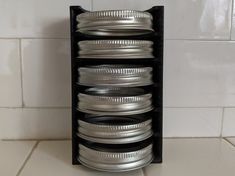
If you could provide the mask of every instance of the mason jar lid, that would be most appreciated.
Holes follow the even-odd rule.
[[[100,118],[103,123],[104,124],[96,124],[87,122],[83,120],[78,120],[78,136],[84,139],[92,142],[110,144],[121,144],[132,143],[142,141],[152,136],[152,119],[147,119],[144,121],[138,123],[130,124],[116,124],[111,122],[117,122],[120,118],[120,120],[125,122],[125,121],[129,122],[130,120],[134,120],[134,119],[130,117],[126,117],[124,118],[120,116],[109,116],[109,118],[98,117],[94,116],[90,116],[90,118]]]
[[[99,170],[101,171],[116,172],[120,172],[133,170],[144,167],[145,166],[151,163],[153,159],[152,144],[146,147],[136,151],[124,152],[108,152],[95,150],[87,147],[80,144],[79,147],[79,155],[78,159],[81,163],[82,164],[93,169]]]
[[[152,41],[142,40],[87,40],[83,41],[80,41],[78,44],[80,51],[79,49],[78,57],[81,58],[107,58],[111,59],[120,58],[149,58],[153,58],[152,51],[153,51],[152,47],[153,43]]]
[[[90,88],[85,90],[85,93],[79,93],[78,96],[79,101],[78,105],[78,109],[79,111],[91,114],[106,115],[129,115],[140,114],[151,111],[153,109],[152,104],[152,94],[150,93],[146,93],[143,89],[139,88],[130,88],[132,89],[124,88],[100,88],[96,87],[94,88]]]
[[[80,67],[78,70],[79,76],[78,83],[79,85],[92,86],[98,86],[117,87],[131,87],[144,86],[152,84],[152,68],[150,67],[146,67],[135,65],[99,65],[97,66],[92,66]]]
[[[129,10],[110,10],[108,11],[104,11],[86,12],[78,15],[77,18],[77,28],[79,32],[90,35],[105,36],[127,36],[140,35],[152,32],[153,31],[152,26],[152,17],[150,13],[146,12],[137,11]]]
[[[124,88],[90,88],[85,90],[85,93],[79,93],[78,95],[79,101],[88,101],[92,100],[94,102],[110,104],[111,103],[118,104],[129,103],[140,102],[144,102],[151,99],[152,95],[153,94],[147,93],[142,89],[140,88],[130,88],[132,89]]]

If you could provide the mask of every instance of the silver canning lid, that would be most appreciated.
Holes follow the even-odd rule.
[[[90,88],[85,90],[85,93],[79,93],[78,96],[80,102],[86,102],[90,103],[97,102],[108,104],[123,104],[127,103],[144,102],[152,99],[152,94],[150,93],[145,93],[145,91],[143,89],[139,88],[130,88],[132,89],[124,88]]]
[[[153,43],[152,41],[140,40],[91,40],[89,41],[80,41],[78,44],[80,49],[78,54],[80,59],[81,58],[153,58],[152,51],[153,51],[152,47]]]
[[[148,119],[148,120],[139,123],[129,124],[121,124],[115,125],[110,123],[108,124],[105,123],[101,124],[89,123],[85,121],[81,120],[78,120],[78,122],[79,126],[80,126],[87,129],[98,131],[115,132],[122,131],[133,130],[140,129],[149,125],[152,123],[152,119]],[[118,117],[113,116],[115,117],[109,117],[107,121],[116,121],[120,118],[123,122],[123,118],[117,116]],[[128,120],[129,120],[128,117],[124,117]],[[105,120],[102,121],[105,122]],[[91,118],[93,117],[88,117]]]
[[[77,27],[80,32],[91,35],[110,36],[124,36],[139,35],[148,33],[152,31],[153,31],[152,26],[152,17],[150,13],[146,12],[137,11],[129,10],[111,10],[107,11],[103,11],[87,12],[81,14],[77,16],[77,23],[78,21]]]
[[[152,148],[152,144],[142,149],[135,151],[118,153],[120,152],[105,152],[97,151],[93,149],[91,149],[80,144],[79,147],[79,156],[78,160],[84,165],[91,168],[98,170],[112,172],[119,172],[132,170],[136,169],[141,168],[151,163],[152,159],[153,159]]]
[[[133,103],[117,104],[111,104],[105,103],[101,104],[101,102],[94,103],[84,102],[79,102],[79,108],[82,109],[86,109],[94,111],[98,111],[113,112],[123,112],[137,110],[145,109],[146,108],[151,107],[152,102],[149,99],[148,101],[142,102]]]
[[[127,159],[140,159],[146,157],[146,153],[147,155],[151,153],[153,145],[151,144],[146,147],[143,148],[135,151],[125,152],[108,152],[96,150],[89,148],[81,144],[79,144],[79,150],[83,152],[81,152],[79,153],[84,153],[83,157],[94,157],[94,161],[95,159],[99,159],[98,161],[102,160],[101,161],[101,162],[105,160],[105,161],[116,162],[120,162]]]
[[[142,114],[150,111],[154,109],[153,108],[152,106],[150,107],[149,107],[137,110],[127,111],[114,112],[100,111],[91,110],[81,107],[83,108],[78,108],[77,110],[85,113],[99,115],[124,115],[122,116],[127,115],[131,115]]]
[[[107,86],[111,87],[115,86],[120,87],[143,86],[152,84],[152,68],[150,67],[129,66],[123,65],[99,65],[101,66],[80,67],[79,70],[79,77],[78,84],[82,85],[91,86]]]
[[[115,164],[105,163],[93,162],[93,161],[83,157],[79,156],[78,160],[79,160],[81,164],[92,169],[99,170],[99,171],[114,172],[122,172],[134,170],[142,168],[148,165],[152,162],[153,158],[153,154],[151,154],[146,157],[146,158],[136,161],[128,163]]]
[[[80,126],[78,129],[79,133],[80,133],[87,136],[101,138],[108,139],[112,139],[117,138],[117,139],[130,137],[140,135],[145,133],[151,131],[151,125],[148,125],[148,126],[137,129],[132,130],[118,131],[110,132],[109,130],[99,131],[97,130],[96,132],[95,130],[89,131],[92,129],[88,129]]]
[[[151,130],[151,126],[150,126],[147,132],[143,133],[144,134],[139,134],[139,135],[136,133],[138,135],[129,137],[121,138],[111,138],[112,136],[108,138],[104,138],[96,137],[87,136],[81,133],[81,128],[78,134],[77,135],[82,138],[88,141],[99,143],[108,144],[125,144],[138,142],[142,141],[151,137],[153,133]],[[116,133],[115,135],[117,135]]]
[[[99,143],[112,144],[121,144],[132,143],[142,141],[152,136],[152,120],[150,119],[139,123],[127,125],[122,125],[118,124],[116,125],[112,124],[111,126],[110,121],[116,121],[120,118],[125,121],[123,118],[116,116],[118,117],[111,117],[107,118],[102,121],[102,122],[106,124],[95,124],[86,122],[82,120],[78,120],[79,127],[78,128],[78,136],[86,140]],[[126,117],[127,121],[129,121],[128,117]]]
[[[136,88],[129,89],[123,88],[90,88],[86,90],[86,93],[79,93],[78,95],[79,101],[78,106],[78,110],[83,112],[92,114],[109,115],[129,115],[148,112],[148,111],[152,110],[152,103],[151,99],[152,95],[148,93],[145,93],[144,89]]]

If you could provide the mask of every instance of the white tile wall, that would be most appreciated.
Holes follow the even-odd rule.
[[[49,0],[51,1],[45,0],[0,0],[0,37],[7,38],[39,38],[51,38],[55,37],[60,38],[69,37],[69,5],[80,5],[87,9],[91,9],[91,0]]]
[[[71,114],[70,109],[64,109],[60,108],[60,109],[55,108],[51,109],[47,108],[43,109],[29,108],[31,109],[25,108],[0,108],[0,139],[35,139],[33,138],[42,139],[67,138],[70,138],[71,134]]]
[[[220,135],[220,131],[222,119],[222,108],[165,108],[164,111],[164,136],[167,137],[219,137]]]
[[[173,40],[165,41],[164,74],[164,90],[165,106],[170,107],[212,107],[235,106],[235,51],[235,42],[214,42]]]
[[[0,107],[21,107],[22,105],[22,101],[21,76],[20,64],[19,49],[19,41],[17,40],[8,40],[0,39]]]
[[[65,108],[71,106],[70,77],[70,52],[69,39],[63,39],[69,37],[69,5],[80,5],[87,10],[116,9],[133,9],[144,10],[156,5],[165,5],[165,39],[164,74],[164,106],[166,107],[164,115],[164,135],[168,137],[178,137],[219,136],[223,128],[222,136],[235,136],[234,125],[233,127],[235,113],[233,109],[235,105],[235,42],[229,41],[230,39],[235,40],[235,9],[232,16],[232,0],[179,0],[175,1],[169,0],[92,0],[70,0],[51,1],[43,0],[0,0],[0,139],[33,138],[65,138],[70,137],[71,126],[70,121],[70,110]],[[222,125],[222,111],[224,107],[224,120]]]
[[[230,37],[231,18],[232,0],[179,0],[175,1],[171,0],[158,0],[160,1],[152,0],[113,0],[95,0],[93,5],[94,10],[111,9],[130,9],[145,10],[150,8],[155,5],[165,5],[165,37],[168,39],[229,39]]]
[[[29,39],[25,40],[22,40],[22,49],[23,71],[23,98],[25,106],[30,107],[61,107],[70,106],[71,99],[70,88],[71,81],[70,62],[70,51],[69,40],[65,39]]]
[[[224,111],[223,127],[222,135],[225,137],[231,136],[235,136],[235,108],[225,108]]]

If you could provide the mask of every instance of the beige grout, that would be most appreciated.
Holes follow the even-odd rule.
[[[210,109],[215,108],[222,108],[220,109],[225,108],[235,108],[235,106],[228,106],[230,107],[224,106],[201,106],[203,107],[199,106],[189,106],[185,107],[181,106],[163,106],[163,108],[180,108],[178,109],[182,108],[180,109],[187,108],[192,108],[190,109],[196,108],[194,109],[198,108],[203,109],[212,108]]]
[[[27,157],[23,163],[21,167],[17,173],[16,176],[20,176],[20,175],[27,163],[31,157],[33,153],[37,147],[39,143],[39,141],[37,141],[31,150]]]
[[[166,38],[163,40],[168,41],[187,41],[204,42],[235,42],[235,40],[231,40],[229,35],[229,38],[227,39],[192,39],[188,38],[190,39],[184,38]],[[58,38],[50,37],[46,38],[48,37],[40,37],[42,38],[36,37],[28,37],[8,38],[0,37],[0,41],[1,39],[4,40],[15,40],[19,39],[24,40],[48,40],[46,39],[51,40],[63,40],[68,39],[69,41],[70,37],[64,37]]]
[[[231,2],[232,7],[230,8],[232,8],[231,11],[231,20],[230,33],[230,40],[232,40],[232,36],[233,24],[233,20],[234,6],[234,0],[232,0],[232,4]]]
[[[95,10],[94,9],[94,0],[91,0],[91,11]]]
[[[55,139],[48,139],[44,138],[46,139],[1,139],[1,141],[14,141],[12,142],[17,141],[36,141],[40,142],[45,141],[66,141],[71,140],[71,138],[67,138]]]
[[[220,137],[224,136],[223,135],[223,128],[224,120],[224,116],[225,108],[223,108],[222,111],[222,115],[221,124],[220,133]]]
[[[0,107],[0,109],[71,109],[71,107]]]
[[[224,140],[228,143],[234,147],[235,147],[235,144],[234,144],[226,138],[223,138],[223,140]]]
[[[200,136],[201,137],[163,137],[163,141],[165,139],[221,139],[221,137],[219,136],[208,136],[204,137]]]
[[[54,37],[40,37],[42,38],[36,37],[11,37],[13,38],[9,37],[0,37],[0,40],[18,40],[19,39],[26,40],[30,39],[28,40],[35,40],[33,39],[38,40],[47,40],[45,39],[52,40],[59,40],[70,39],[70,37],[60,37],[62,38],[56,37],[58,38]]]
[[[186,39],[181,38],[183,39],[171,38],[164,38],[165,41],[186,41],[201,42],[234,42],[234,41],[230,39],[230,35],[228,39],[188,39],[184,38]]]
[[[20,70],[21,84],[21,97],[22,105],[23,109],[25,105],[24,103],[24,99],[23,84],[23,64],[22,49],[22,42],[20,38],[19,40],[19,51],[20,65]]]
[[[146,172],[145,168],[142,168],[142,170],[143,176],[147,176],[147,172]]]
[[[73,107],[69,106],[65,106],[59,107],[54,106],[42,107],[33,107],[29,106],[19,107],[2,107],[4,106],[0,107],[0,109],[2,108],[17,109],[17,108],[20,109],[24,108],[25,109],[70,109]],[[224,108],[229,108],[227,109],[231,108],[231,109],[235,108],[235,106],[233,107],[234,106],[228,107],[215,107],[211,106],[205,107],[170,107],[166,106],[162,108],[169,108],[170,110],[170,108],[174,109],[172,108],[185,109],[198,109],[196,108],[201,109],[214,109],[218,108],[216,109],[221,108],[221,109]]]
[[[68,138],[54,139],[48,139],[44,138],[46,139],[0,139],[2,141],[41,141],[39,142],[46,141],[65,141],[72,140],[72,138]],[[217,136],[219,137],[163,137],[163,139],[221,139],[221,137]]]

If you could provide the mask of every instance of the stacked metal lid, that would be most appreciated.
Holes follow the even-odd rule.
[[[81,144],[79,146],[80,150],[80,154],[79,161],[84,165],[97,170],[112,172],[119,172],[132,170],[140,168],[147,165],[151,163],[152,159],[152,144],[149,144],[148,146],[140,148],[141,147],[131,147],[131,152],[126,150],[122,148],[116,148],[112,150],[105,148],[85,146]]]
[[[78,83],[82,85],[97,86],[118,87],[144,86],[152,84],[152,69],[151,67],[147,67],[135,65],[100,65],[96,66],[93,66],[81,67],[78,69],[79,73],[79,78]]]
[[[133,89],[127,88],[90,88],[86,90],[85,89],[85,93],[79,93],[78,96],[79,100],[78,107],[79,110],[86,113],[101,115],[128,115],[141,114],[149,111],[152,110],[152,103],[151,99],[152,95],[149,93],[145,93],[144,89],[136,88],[131,88]]]
[[[150,118],[145,119],[140,116],[142,115],[136,116],[129,116],[125,117],[121,116],[107,116],[89,115],[87,118],[78,120],[79,125],[80,125],[78,129],[78,136],[89,141],[107,144],[124,144],[137,142],[142,141],[148,138],[152,135],[152,129],[151,131],[152,123],[152,119]]]
[[[99,36],[127,36],[140,35],[152,32],[153,31],[152,26],[152,16],[148,12],[144,12],[129,10],[111,10],[109,11],[103,11],[89,12],[83,13],[77,16],[78,26],[77,24],[78,31],[87,34]]]
[[[152,70],[151,66],[123,64],[109,64],[93,65],[83,65],[78,68],[78,85],[85,87],[78,94],[78,111],[85,113],[84,118],[78,118],[78,129],[77,136],[87,143],[80,143],[78,159],[82,164],[94,169],[113,172],[117,172],[131,170],[143,167],[150,163],[153,158],[151,141],[146,146],[146,139],[148,142],[152,135],[152,120],[148,113],[153,109],[152,104],[152,94],[142,87],[152,85]],[[108,36],[126,36],[141,35],[152,32],[152,18],[150,14],[146,12],[123,10],[117,11],[109,11],[89,12],[83,13],[77,16],[78,25],[77,26],[79,32],[94,36],[92,40],[85,40],[78,43],[79,50],[78,55],[79,60],[105,59],[106,60],[119,59],[123,60],[128,59],[148,59],[153,58],[152,51],[153,42],[145,40],[112,39],[111,41]],[[97,36],[103,36],[102,40],[97,40]],[[140,145],[142,141],[145,145]],[[134,147],[137,144],[138,148]]]
[[[152,51],[152,47],[153,43],[151,41],[141,40],[91,40],[89,41],[82,41],[78,43],[80,49],[79,54],[79,58],[102,58],[106,59],[115,58],[122,59],[129,58],[127,59],[148,58],[153,58]]]

